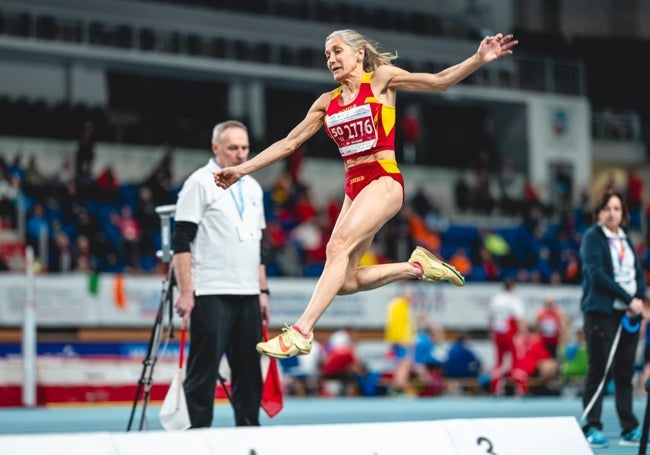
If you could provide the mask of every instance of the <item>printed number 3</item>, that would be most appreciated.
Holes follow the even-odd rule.
[[[494,455],[497,455],[497,453],[492,451],[494,450],[493,449],[492,442],[488,439],[482,436],[477,438],[477,445],[481,446],[484,441],[487,445],[486,452],[486,454]]]

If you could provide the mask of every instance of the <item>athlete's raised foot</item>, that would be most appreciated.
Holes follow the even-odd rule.
[[[414,262],[420,264],[423,270],[423,279],[431,281],[443,281],[445,280],[457,286],[464,286],[465,282],[465,278],[451,265],[442,261],[426,249],[419,246],[418,245],[412,253],[408,262]]]

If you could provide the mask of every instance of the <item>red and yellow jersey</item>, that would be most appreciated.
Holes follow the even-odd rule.
[[[373,73],[364,73],[358,95],[354,101],[346,105],[340,105],[341,87],[333,91],[331,100],[326,112],[325,123],[326,133],[335,141],[343,158],[373,154],[385,150],[394,150],[395,134],[395,107],[385,106],[375,97],[370,83]]]

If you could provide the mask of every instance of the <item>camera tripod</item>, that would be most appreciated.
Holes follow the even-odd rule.
[[[142,400],[142,409],[138,429],[142,431],[146,418],[146,411],[150,396],[153,383],[152,378],[159,352],[164,327],[166,327],[168,338],[174,338],[173,313],[173,289],[175,284],[173,266],[171,259],[172,253],[170,246],[171,232],[171,219],[175,209],[175,205],[157,206],[156,211],[161,219],[161,227],[162,249],[156,254],[161,261],[168,264],[167,276],[163,281],[160,302],[150,336],[146,357],[143,361],[143,367],[136,391],[126,432],[131,430],[134,420],[138,403]]]

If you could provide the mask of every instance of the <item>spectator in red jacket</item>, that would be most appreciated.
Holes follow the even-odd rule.
[[[515,383],[515,391],[517,395],[522,396],[528,394],[528,379],[532,377],[540,378],[541,382],[540,387],[547,385],[558,374],[558,361],[554,359],[546,348],[541,338],[534,328],[516,339],[517,356],[515,357],[512,368],[510,372],[510,376]]]

